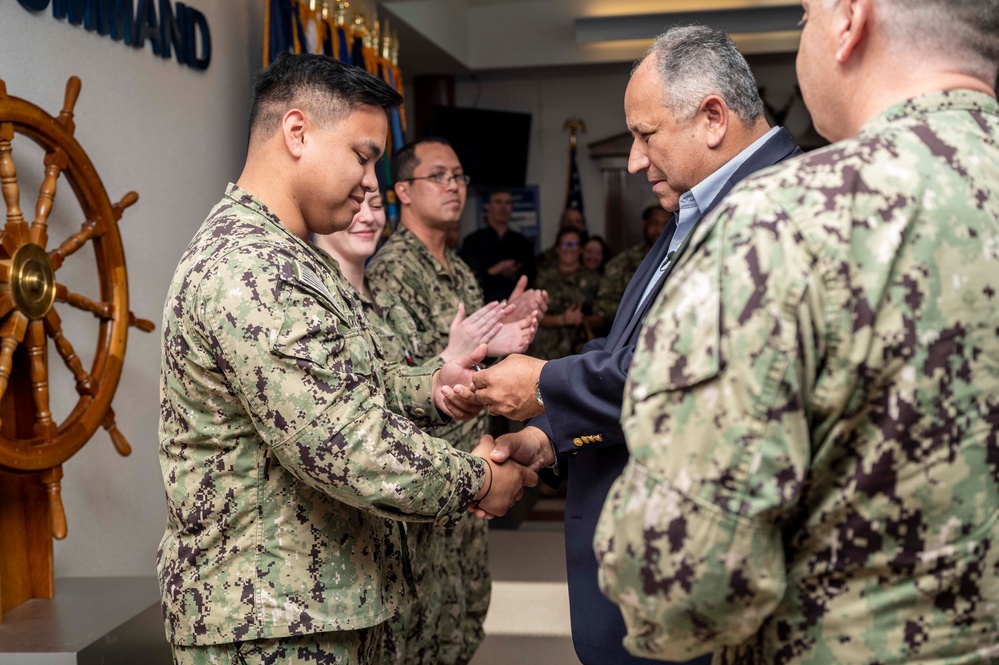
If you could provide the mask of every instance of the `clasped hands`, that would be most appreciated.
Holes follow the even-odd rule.
[[[448,362],[434,377],[434,400],[438,409],[452,417],[464,420],[474,415],[484,406],[491,415],[501,415],[514,420],[526,420],[541,414],[545,410],[537,401],[535,391],[545,361],[519,354],[513,354],[489,368],[475,372],[474,367],[485,357],[486,345],[481,345],[473,354]]]
[[[486,519],[505,514],[513,504],[523,496],[523,487],[534,487],[539,479],[537,473],[541,468],[551,465],[554,460],[554,452],[547,436],[542,430],[529,426],[520,431],[503,435],[496,439],[489,435],[484,435],[472,454],[483,458],[491,471],[491,485],[489,476],[476,498],[476,502],[468,509],[478,517]]]
[[[487,519],[505,514],[514,503],[521,498],[524,486],[534,487],[537,483],[537,471],[554,463],[554,451],[547,435],[540,428],[529,426],[519,431],[503,435],[494,441],[490,435],[484,436],[473,453],[485,459],[492,471],[492,486],[470,510],[478,517]],[[456,385],[451,392],[453,398],[476,402],[485,406],[491,414],[499,414],[515,419],[523,420],[541,414],[544,409],[537,401],[535,391],[544,361],[515,353],[488,369],[474,373],[471,386]]]
[[[548,296],[545,291],[526,289],[527,279],[522,277],[506,303],[488,305],[466,319],[462,305],[451,326],[453,341],[441,356],[447,361],[433,376],[433,400],[439,411],[455,419],[467,420],[475,416],[484,405],[491,414],[522,420],[542,413],[533,396],[542,361],[518,354],[527,348],[547,307]],[[474,371],[487,355],[497,356],[513,354],[491,368],[478,372]],[[520,396],[522,366],[525,362],[532,364],[525,370],[534,377],[528,379],[527,392]],[[505,316],[497,330],[497,319]]]

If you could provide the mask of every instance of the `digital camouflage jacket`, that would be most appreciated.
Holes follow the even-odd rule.
[[[365,275],[376,304],[384,309],[387,322],[394,331],[406,330],[414,362],[420,363],[440,354],[447,346],[450,327],[459,303],[464,303],[467,315],[473,313],[484,305],[482,290],[473,272],[456,253],[449,249],[445,249],[450,271],[437,261],[423,243],[407,228],[401,224],[366,266]],[[451,428],[443,428],[435,433],[466,452],[472,450],[486,430],[487,416],[485,412],[467,422],[453,421]]]
[[[635,654],[680,660],[713,650],[716,663],[971,663],[999,661],[999,145],[999,110],[995,99],[981,93],[956,89],[900,102],[870,121],[858,135],[745,179],[695,231],[692,243],[646,319],[627,385],[622,419],[632,459],[606,502],[595,541],[604,592],[621,606],[629,628],[625,646]]]
[[[612,323],[625,291],[632,278],[649,251],[649,246],[642,242],[626,249],[609,261],[606,265],[598,286],[594,306],[594,312],[604,316],[608,329]]]
[[[406,552],[399,520],[433,521],[445,525],[462,516],[484,481],[482,463],[427,435],[388,408],[388,394],[401,412],[426,418],[433,409],[430,394],[431,368],[410,367],[383,377],[384,352],[365,321],[354,292],[330,259],[290,233],[263,204],[232,184],[182,256],[167,296],[164,314],[161,383],[160,456],[168,507],[167,526],[158,554],[158,570],[168,637],[173,644],[211,644],[368,627],[389,619],[407,593]]]

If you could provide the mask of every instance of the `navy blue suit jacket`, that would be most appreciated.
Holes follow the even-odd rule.
[[[612,482],[621,474],[629,456],[620,422],[625,381],[641,322],[667,277],[668,272],[639,309],[638,304],[649,280],[665,258],[676,225],[673,221],[665,228],[629,283],[608,336],[588,343],[579,354],[547,362],[541,372],[540,385],[546,413],[528,423],[545,431],[558,450],[560,473],[568,476],[565,533],[572,636],[575,649],[583,665],[616,665],[660,662],[633,657],[621,646],[626,630],[620,611],[598,590],[597,565],[592,545],[596,524]],[[704,217],[743,177],[801,153],[786,130],[781,129],[740,166],[704,213]],[[690,662],[709,663],[710,657]],[[686,242],[677,251],[683,252]]]

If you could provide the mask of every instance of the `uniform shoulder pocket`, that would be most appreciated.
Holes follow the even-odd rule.
[[[303,264],[294,262],[281,270],[281,299],[284,305],[284,313],[281,325],[274,335],[272,346],[274,353],[297,359],[299,366],[305,368],[316,365],[341,373],[372,376],[372,363],[371,349],[364,331],[364,323],[357,318],[339,293],[331,290],[316,273]]]

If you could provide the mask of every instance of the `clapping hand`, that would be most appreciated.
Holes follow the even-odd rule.
[[[540,320],[548,308],[548,295],[546,291],[534,289],[526,289],[528,280],[526,276],[521,276],[507,301],[514,306],[514,310],[504,319],[504,323],[513,322],[528,316],[532,316]]]
[[[482,343],[490,343],[503,329],[502,319],[506,317],[514,308],[504,302],[493,302],[484,306],[466,318],[464,304],[459,304],[458,310],[449,328],[448,345],[440,355],[445,362],[471,353]]]

